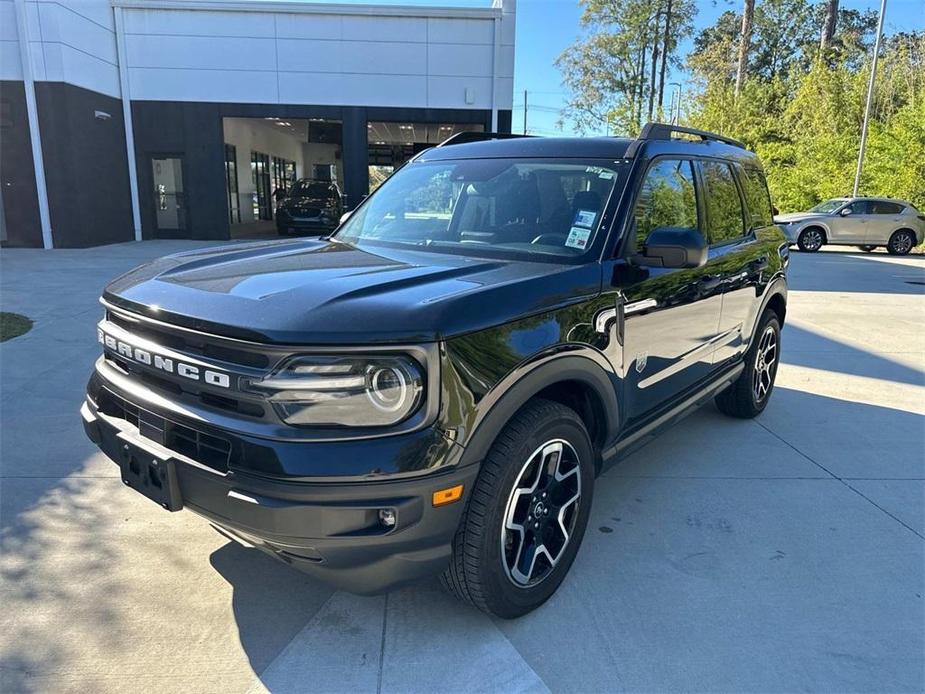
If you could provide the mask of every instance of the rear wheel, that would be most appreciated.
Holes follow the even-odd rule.
[[[450,565],[441,576],[442,583],[453,594],[489,613],[504,618],[518,617],[538,607],[554,593],[568,572],[582,540],[590,511],[594,479],[593,447],[585,426],[575,411],[556,402],[537,399],[527,404],[507,425],[494,443],[482,465],[454,542],[454,554]]]
[[[797,244],[801,251],[808,252],[815,252],[820,249],[824,242],[824,232],[817,227],[811,227],[802,231],[798,238]]]
[[[774,384],[780,357],[780,323],[776,313],[767,309],[761,319],[754,338],[745,358],[745,369],[735,382],[715,398],[716,405],[725,415],[741,418],[752,418],[761,413],[768,403]]]
[[[900,230],[893,233],[890,238],[887,247],[888,252],[893,255],[905,255],[909,253],[915,245],[916,240],[914,234],[908,230]]]

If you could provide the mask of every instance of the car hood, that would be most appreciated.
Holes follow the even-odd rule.
[[[161,321],[233,338],[287,344],[355,344],[433,341],[497,325],[519,316],[540,313],[599,293],[602,273],[598,264],[571,265],[491,259],[380,247],[357,247],[335,241],[303,240],[235,245],[167,256],[137,268],[114,280],[104,291],[105,301]]]
[[[787,223],[798,222],[828,216],[823,214],[804,212],[799,212],[797,213],[792,213],[777,215],[774,218],[775,223]]]

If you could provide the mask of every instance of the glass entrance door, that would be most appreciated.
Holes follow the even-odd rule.
[[[154,156],[152,160],[153,190],[157,229],[160,232],[168,232],[175,236],[177,232],[185,231],[187,227],[186,203],[183,184],[183,157],[162,157]]]

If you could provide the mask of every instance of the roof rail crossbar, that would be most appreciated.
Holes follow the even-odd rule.
[[[438,147],[484,141],[506,139],[511,139],[529,137],[533,136],[510,133],[485,132],[467,131],[463,131],[453,135],[436,145]]]
[[[746,149],[746,145],[740,141],[707,131],[697,129],[684,126],[653,122],[649,122],[643,128],[639,136],[638,140],[667,140],[671,139],[673,133],[681,133],[699,137],[705,141],[717,141],[737,147]]]

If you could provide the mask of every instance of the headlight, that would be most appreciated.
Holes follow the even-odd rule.
[[[317,355],[292,358],[266,378],[251,383],[253,388],[266,394],[280,417],[288,424],[310,426],[384,427],[394,425],[406,419],[418,409],[423,398],[423,373],[416,361],[407,356],[335,356]]]

